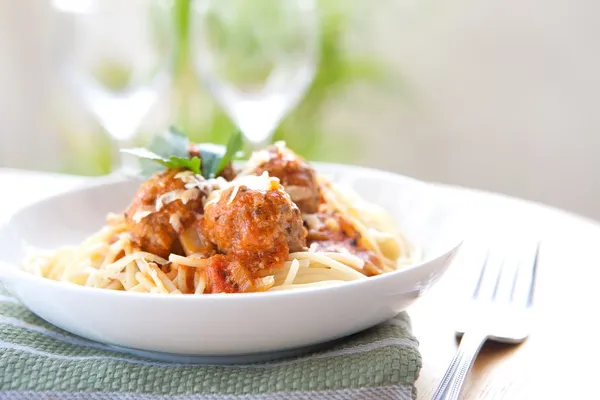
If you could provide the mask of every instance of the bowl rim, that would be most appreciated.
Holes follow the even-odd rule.
[[[262,301],[262,299],[303,296],[313,293],[334,292],[352,290],[359,286],[366,287],[379,284],[379,282],[390,280],[417,270],[424,269],[430,264],[457,253],[466,239],[463,233],[456,235],[444,251],[422,259],[415,263],[390,272],[364,279],[327,285],[269,292],[231,293],[221,293],[204,296],[193,296],[181,294],[169,295],[157,293],[145,293],[109,290],[101,288],[88,287],[65,282],[57,281],[28,273],[12,262],[6,262],[0,259],[0,283],[5,279],[23,279],[36,281],[42,284],[77,292],[82,291],[90,295],[105,296],[125,296],[125,298],[164,299],[173,299],[164,301],[191,301],[209,303],[214,301],[223,302],[232,301],[236,302],[240,299],[246,299],[250,301]],[[74,187],[53,195],[46,196],[15,211],[7,221],[0,225],[0,238],[5,234],[10,234],[17,219],[30,208],[84,191],[104,186],[123,184],[128,181],[135,182],[132,178],[111,174],[100,177],[93,177]],[[433,190],[437,189],[434,184],[411,177],[380,169],[340,163],[316,162],[310,162],[319,172],[319,167],[356,170],[368,174],[376,174],[401,184],[419,185],[426,190]]]

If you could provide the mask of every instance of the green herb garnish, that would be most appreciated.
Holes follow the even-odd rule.
[[[242,134],[238,130],[230,137],[226,146],[209,143],[197,144],[201,159],[196,156],[190,156],[190,144],[187,135],[171,126],[165,135],[155,137],[148,148],[121,149],[121,152],[133,155],[140,158],[141,170],[141,175],[146,178],[161,170],[161,166],[169,168],[182,168],[190,170],[195,174],[200,174],[207,179],[216,177],[234,158],[243,147]]]
[[[122,152],[136,156],[142,159],[154,162],[169,168],[182,168],[187,169],[197,174],[201,174],[201,162],[200,158],[194,156],[193,158],[170,156],[169,158],[165,158],[145,148],[136,148],[132,149],[128,149],[122,150]],[[145,177],[147,175],[143,169],[142,173]],[[144,169],[147,173],[148,168]],[[152,168],[154,171],[156,168]]]
[[[205,144],[200,144],[197,146],[203,161],[202,175],[208,179],[216,177],[234,158],[243,147],[243,142],[241,132],[235,131],[230,137],[226,146],[207,143]]]
[[[216,174],[221,171],[231,162],[238,152],[242,150],[243,146],[243,140],[242,135],[240,131],[235,131],[230,137],[227,144],[225,154],[221,159],[216,170]]]

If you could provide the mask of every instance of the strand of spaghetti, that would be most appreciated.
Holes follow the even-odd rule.
[[[110,226],[105,226],[84,240],[83,239],[82,246],[88,246],[95,243],[104,243],[108,242],[108,238],[115,232],[115,228]]]
[[[125,238],[123,248],[125,256],[127,256],[131,254],[135,253],[139,250],[134,251],[133,246],[133,245],[129,239],[127,238]]]
[[[101,266],[101,268],[111,264],[116,261],[116,258],[118,254],[122,251],[123,251],[124,247],[123,239],[120,239],[116,241],[116,242],[109,246],[108,252],[105,254],[103,262]]]
[[[157,287],[171,293],[178,290],[174,284],[160,268],[154,263],[147,263],[147,267],[150,275],[156,283]]]
[[[304,280],[314,281],[323,280],[336,279],[348,281],[366,279],[366,276],[352,268],[337,261],[321,255],[316,253],[306,256],[310,258],[310,267],[299,271],[295,281]]]
[[[109,279],[102,274],[101,271],[95,271],[94,273],[90,274],[87,281],[86,282],[85,286],[96,287],[100,288],[105,286],[108,281],[109,283]]]
[[[72,251],[73,255],[77,254],[78,262],[80,262],[84,259],[88,261],[91,267],[98,269],[102,266],[105,260],[110,249],[110,245],[107,243],[95,243],[88,246],[82,246],[82,247]],[[65,268],[65,274],[68,276],[73,268],[72,269],[72,265],[69,269]]]
[[[126,265],[125,270],[125,280],[124,285],[127,291],[138,284],[135,277],[136,272],[140,270],[139,269],[136,262],[131,262]],[[124,243],[123,250],[126,256],[130,255],[134,253],[132,244],[130,240],[124,238]]]
[[[137,284],[137,285],[128,290],[128,291],[133,292],[148,292],[148,289],[142,284]]]
[[[360,276],[365,276],[361,273],[357,273],[357,271],[347,266],[345,269],[336,269],[332,268],[328,265],[322,263],[318,261],[313,260],[311,263],[309,268],[306,268],[299,271],[298,274],[304,276],[323,271],[330,274],[338,276],[342,276],[346,278],[350,278],[355,279]]]
[[[310,267],[307,271],[303,270],[298,273],[295,279],[295,283],[308,283],[322,281],[334,280],[353,281],[357,279],[343,272],[326,268],[317,267],[315,268]]]
[[[191,267],[200,268],[204,268],[208,266],[210,262],[208,258],[203,258],[185,257],[174,254],[169,254],[169,260],[170,262]]]
[[[124,285],[126,288],[128,290],[133,287],[137,284],[135,277],[136,272],[137,268],[137,264],[133,262],[129,262],[131,263],[128,263],[125,269],[125,281]]]
[[[123,290],[124,288],[120,281],[118,280],[113,280],[109,285],[105,286],[106,289],[113,290]]]
[[[48,279],[61,280],[65,271],[68,270],[73,269],[76,264],[75,251],[72,249],[66,250],[65,250],[55,255],[51,261],[52,264],[50,268],[48,268],[47,275]]]
[[[273,287],[275,283],[275,279],[273,275],[270,275],[265,277],[257,279],[258,284],[257,285],[257,289],[260,291],[266,291]]]
[[[112,279],[116,278],[116,277],[120,271],[110,274],[105,269],[111,266],[109,265],[103,268],[95,269],[90,273],[86,281],[84,286],[88,286],[101,288],[109,284]],[[73,264],[67,266],[65,269],[69,271],[75,267],[75,269],[80,269],[82,263],[87,267],[84,256],[80,254],[81,258],[73,258],[71,262],[77,265],[73,266]]]
[[[78,273],[74,273],[69,276],[67,281],[78,285],[84,286],[89,276],[92,271],[87,271],[83,271]]]
[[[341,262],[357,269],[363,269],[365,264],[364,260],[363,260],[358,257],[354,255],[349,253],[333,252],[319,252],[323,255],[329,257],[334,260]]]
[[[276,273],[277,274],[282,273],[280,272],[285,271],[285,275],[287,276],[287,271],[291,266],[294,261],[298,261],[300,269],[301,268],[308,268],[310,264],[310,260],[306,259],[297,259],[290,257],[289,256],[288,261],[284,262],[284,265],[282,270],[281,270]]]
[[[206,283],[203,275],[204,275],[202,270],[198,269],[196,269],[194,275],[194,294],[203,294],[205,289]]]
[[[113,278],[106,278],[100,279],[100,280],[97,285],[97,287],[102,288],[108,288],[108,286],[112,284],[115,281],[117,281],[120,274]]]
[[[173,265],[173,269],[174,267],[177,271],[177,275],[175,279],[176,285],[181,292],[184,293],[188,293],[187,282],[187,267],[182,265],[174,264]]]
[[[177,277],[178,273],[179,272],[175,269],[173,268],[168,272],[170,273],[166,273],[167,278],[171,281],[174,282]]]
[[[146,275],[141,272],[137,272],[135,275],[136,280],[143,286],[144,286],[146,290],[150,292],[151,291],[156,287],[153,281],[146,276]]]
[[[282,285],[288,285],[292,284],[295,278],[300,267],[300,265],[297,259],[294,259],[292,262],[287,275]]]
[[[51,278],[49,277],[56,274],[56,269],[61,268],[61,270],[64,270],[64,265],[59,265],[58,258],[59,260],[59,252],[57,251],[56,253],[45,256],[30,257],[26,262],[26,270],[33,273],[38,273],[47,278]]]
[[[285,285],[271,287],[268,291],[294,290],[299,289],[314,287],[318,287],[327,286],[340,283],[346,282],[342,280],[329,280],[327,281],[322,281],[310,283],[302,284],[297,284]]]
[[[101,268],[103,264],[107,254],[109,247],[108,245],[104,246],[95,246],[91,249],[84,249],[80,251],[80,255],[79,259],[81,260],[83,258],[88,262],[90,267],[96,269],[96,270]]]
[[[348,273],[348,270],[344,271],[332,269],[322,264],[318,263],[313,263],[311,267],[305,270],[300,271],[296,279],[296,283],[302,280],[310,280],[314,281],[323,280],[328,280],[332,279],[350,281],[362,279],[355,274]]]
[[[282,268],[273,274],[276,284],[281,284],[285,280],[289,273],[291,266],[294,261],[297,261],[299,266],[299,270],[304,270],[310,266],[310,260],[306,259],[299,260],[295,259],[290,260],[292,261],[286,261],[284,264],[283,268]]]
[[[147,252],[137,251],[120,259],[104,268],[106,276],[110,277],[115,276],[119,273],[126,267],[129,262],[143,260],[146,262],[154,262],[158,264],[166,264],[168,261],[161,257],[151,253]],[[138,266],[139,269],[139,263]]]
[[[61,280],[67,270],[74,270],[75,262],[75,256],[73,251],[66,251],[52,258],[49,265],[46,269],[45,273],[47,277],[56,279]]]
[[[126,286],[126,274],[127,273],[123,272],[119,274],[118,275],[116,278],[121,284],[123,286],[124,290],[128,290],[128,286]]]
[[[407,252],[403,248],[401,236],[397,235],[391,233],[378,230],[372,227],[370,230],[374,238],[378,243],[380,249],[385,256],[390,259],[396,259]]]
[[[143,259],[137,259],[135,261],[140,271],[149,279],[153,282],[154,287],[158,293],[169,293],[169,292],[153,270],[150,267],[148,262]]]
[[[359,272],[348,266],[340,262],[316,252],[297,252],[295,253],[291,253],[289,257],[300,259],[308,259],[325,265],[333,269],[344,271],[357,279],[366,279],[367,277]]]
[[[101,254],[96,254],[96,257],[85,257],[85,253],[74,259],[73,263],[65,268],[62,276],[66,279],[70,279],[71,276],[76,273],[83,270],[88,270],[92,272],[98,271],[101,267],[102,262],[101,258],[105,256]]]

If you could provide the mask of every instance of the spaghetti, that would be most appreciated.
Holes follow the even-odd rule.
[[[188,171],[177,171],[160,177],[169,180],[167,184],[142,188],[128,211],[120,215],[110,214],[104,227],[78,245],[62,247],[46,254],[37,254],[25,261],[24,268],[31,273],[50,279],[89,287],[123,291],[171,294],[201,294],[292,290],[355,281],[396,270],[415,261],[416,251],[390,222],[391,218],[382,208],[367,202],[352,191],[339,187],[323,176],[314,173],[314,181],[319,194],[317,206],[296,207],[299,202],[285,190],[290,186],[298,193],[312,193],[314,188],[298,191],[299,184],[289,185],[290,177],[275,169],[253,173],[246,168],[242,174],[230,181],[220,178],[206,180]],[[262,151],[259,156],[261,165],[286,158],[287,172],[300,165],[304,168],[312,168],[282,144],[277,144],[268,157]],[[137,200],[158,187],[167,191],[162,193],[152,192],[152,201],[148,204]],[[156,242],[164,243],[165,237],[174,239],[167,251],[157,250]],[[164,232],[175,234],[152,237]],[[219,235],[219,229],[225,229],[225,235]],[[185,213],[193,207],[193,214]]]

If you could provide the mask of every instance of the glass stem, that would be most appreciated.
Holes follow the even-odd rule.
[[[137,169],[135,164],[133,160],[119,151],[123,149],[132,147],[131,140],[124,140],[114,139],[112,143],[112,173],[126,176],[130,176],[135,173]]]
[[[249,144],[249,151],[252,152],[257,151],[263,149],[272,143],[272,139],[273,135],[272,133],[268,134],[265,139],[258,141],[254,141],[248,140],[247,136],[246,139]]]

